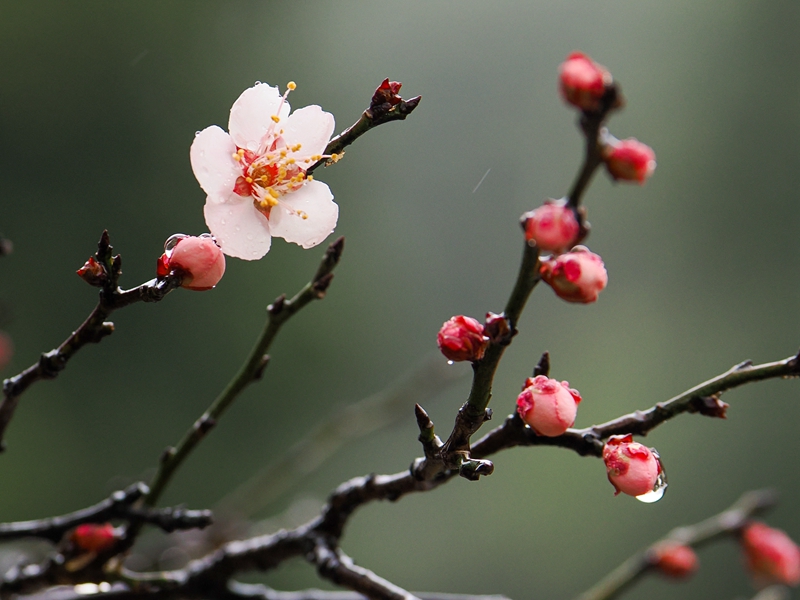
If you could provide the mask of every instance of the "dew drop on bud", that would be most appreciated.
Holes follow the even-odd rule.
[[[189,237],[185,234],[174,234],[168,238],[165,242],[164,247],[164,251],[168,258],[170,257],[173,250],[180,240]]]
[[[452,360],[448,360],[447,363],[449,365],[453,365],[454,363],[454,361]]]
[[[651,451],[659,462],[660,467],[660,471],[656,480],[653,488],[650,492],[637,496],[636,499],[645,503],[653,503],[659,501],[664,495],[668,486],[667,477],[665,470],[655,449],[651,448]]]
[[[207,232],[199,235],[198,237],[203,238],[205,238],[214,239],[212,234]]]

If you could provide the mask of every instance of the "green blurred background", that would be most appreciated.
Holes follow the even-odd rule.
[[[16,355],[2,375],[11,376],[61,341],[93,308],[96,293],[75,276],[105,227],[124,260],[124,287],[152,278],[163,241],[174,232],[202,233],[204,195],[191,173],[188,152],[195,130],[226,124],[231,103],[257,79],[282,87],[294,79],[293,107],[317,103],[336,116],[338,132],[356,120],[384,76],[403,82],[404,96],[423,95],[421,106],[407,122],[385,125],[358,141],[337,166],[314,174],[330,186],[341,209],[336,234],[347,236],[346,252],[328,297],[288,324],[275,346],[265,380],[248,390],[177,476],[162,503],[212,506],[320,421],[348,404],[382,389],[434,351],[437,328],[452,315],[502,310],[522,252],[518,215],[566,192],[580,161],[581,145],[573,114],[556,95],[556,68],[570,51],[580,49],[611,69],[629,103],[611,122],[612,134],[641,139],[657,152],[658,170],[644,187],[612,184],[601,172],[586,197],[593,230],[587,244],[604,258],[611,281],[595,306],[570,306],[538,287],[496,379],[493,407],[498,417],[510,412],[522,382],[544,349],[551,351],[553,377],[569,380],[584,396],[576,425],[585,426],[664,400],[749,358],[759,363],[784,358],[800,347],[800,209],[797,190],[800,184],[800,4],[796,0],[427,2],[53,2],[1,0],[0,13],[0,231],[14,242],[15,252],[0,261],[2,323],[16,343]],[[799,539],[800,382],[772,381],[730,391],[728,421],[685,415],[657,429],[646,441],[659,449],[670,476],[670,492],[655,506],[613,495],[601,462],[558,449],[518,449],[495,456],[496,473],[478,483],[457,480],[434,492],[365,507],[353,517],[342,547],[360,563],[407,589],[508,595],[513,598],[572,598],[638,549],[680,524],[695,522],[728,506],[745,490],[774,485],[784,501],[768,520]],[[226,276],[212,293],[175,292],[159,305],[135,305],[115,315],[116,334],[78,354],[57,381],[39,383],[25,395],[7,436],[8,450],[0,459],[0,520],[29,519],[74,510],[137,478],[150,477],[162,448],[175,442],[216,395],[250,348],[274,296],[296,291],[316,269],[322,248],[306,251],[278,240],[260,263],[229,260]],[[420,451],[410,398],[405,420],[353,444],[256,517],[280,513],[261,530],[296,524],[314,512],[331,488],[354,475],[402,471]],[[701,571],[687,584],[649,578],[626,597],[732,598],[753,595],[733,541],[700,551]],[[444,435],[470,384],[467,376],[426,406]],[[311,568],[297,560],[265,578],[281,590],[322,585]]]

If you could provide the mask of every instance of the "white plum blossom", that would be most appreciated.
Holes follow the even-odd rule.
[[[338,217],[338,207],[328,186],[306,175],[306,170],[322,158],[334,128],[334,117],[314,104],[291,113],[286,97],[296,86],[290,81],[286,94],[281,95],[276,87],[260,83],[244,91],[232,106],[227,133],[218,126],[208,127],[196,135],[190,150],[191,165],[196,178],[207,195],[204,213],[207,226],[225,254],[247,260],[259,259],[269,251],[272,237],[279,237],[307,248],[318,245],[334,230]]]

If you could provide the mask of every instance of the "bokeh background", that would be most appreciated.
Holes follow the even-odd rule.
[[[265,379],[246,392],[175,478],[162,503],[208,508],[276,458],[319,422],[419,366],[435,349],[436,330],[450,315],[502,310],[522,252],[518,215],[565,193],[578,166],[582,147],[574,113],[556,95],[556,68],[568,53],[579,48],[612,70],[629,103],[610,123],[617,138],[634,136],[655,148],[659,169],[645,186],[614,185],[600,172],[586,199],[593,230],[587,244],[604,258],[611,281],[595,306],[569,306],[542,285],[535,292],[496,379],[493,407],[499,417],[510,412],[523,380],[544,350],[551,351],[553,376],[570,381],[584,396],[576,424],[584,426],[662,401],[748,358],[760,363],[790,356],[800,345],[800,104],[800,5],[795,0],[427,2],[54,2],[1,0],[0,16],[0,232],[14,242],[14,253],[0,260],[1,327],[12,335],[17,353],[2,375],[13,375],[60,342],[92,310],[96,292],[75,276],[105,227],[123,258],[126,288],[152,278],[164,239],[175,232],[202,233],[204,195],[191,173],[188,151],[195,132],[211,124],[226,126],[230,105],[252,82],[297,83],[292,105],[319,104],[336,116],[338,132],[356,120],[384,76],[403,82],[405,97],[422,94],[422,104],[408,121],[382,126],[357,142],[338,165],[314,174],[330,186],[342,210],[336,234],[347,236],[346,252],[328,296],[290,323],[277,341]],[[745,490],[773,485],[784,499],[767,520],[799,539],[800,382],[772,381],[730,391],[727,421],[684,415],[654,431],[646,440],[659,449],[670,475],[670,492],[655,506],[613,495],[600,461],[555,448],[517,449],[495,456],[496,473],[478,483],[457,480],[432,493],[365,507],[352,519],[342,547],[362,565],[409,589],[554,599],[574,597],[635,551],[678,525],[696,522],[728,506]],[[24,396],[0,458],[0,520],[35,518],[80,509],[130,481],[149,477],[163,448],[175,442],[216,395],[250,349],[272,298],[298,290],[315,270],[322,248],[306,251],[278,240],[261,262],[229,261],[226,276],[212,293],[175,292],[158,305],[135,305],[115,315],[116,334],[79,353],[58,380],[39,383]],[[350,444],[278,499],[255,504],[261,532],[297,523],[313,514],[333,486],[355,475],[402,471],[419,452],[410,397],[404,419]],[[687,584],[648,578],[627,597],[742,598],[753,595],[735,543],[726,541],[700,551],[701,571]],[[469,387],[468,366],[454,365],[465,376],[425,405],[444,435]],[[258,579],[281,589],[327,586],[300,560]],[[167,552],[161,566],[181,561]]]

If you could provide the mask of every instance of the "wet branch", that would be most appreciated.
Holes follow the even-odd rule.
[[[156,302],[161,300],[170,292],[181,285],[178,277],[151,280],[131,290],[123,290],[118,287],[118,280],[121,273],[121,256],[112,256],[113,249],[109,243],[108,231],[104,231],[98,244],[98,250],[78,273],[81,277],[92,285],[101,288],[98,304],[86,320],[63,342],[55,349],[42,354],[37,362],[15,376],[5,379],[3,383],[3,398],[0,404],[0,451],[4,450],[3,436],[14,414],[21,395],[34,383],[43,379],[53,379],[63,370],[71,357],[86,344],[99,342],[114,331],[114,325],[106,320],[116,310],[137,302]]]
[[[777,501],[776,494],[770,490],[746,492],[735,504],[725,511],[694,525],[676,528],[659,541],[632,556],[592,588],[579,596],[576,600],[609,600],[615,598],[643,576],[656,567],[658,546],[667,542],[673,542],[692,547],[699,547],[726,536],[737,535],[752,517],[773,507]]]
[[[155,505],[174,473],[192,451],[215,425],[225,411],[248,385],[260,378],[269,360],[267,352],[282,326],[296,313],[311,302],[324,297],[333,277],[333,270],[340,260],[344,245],[344,238],[340,237],[328,247],[317,271],[312,280],[292,298],[287,300],[284,295],[277,298],[268,308],[268,318],[264,328],[245,362],[241,368],[211,405],[185,434],[176,447],[170,447],[163,454],[149,493],[143,502],[150,507]],[[135,530],[130,537],[136,538]]]

